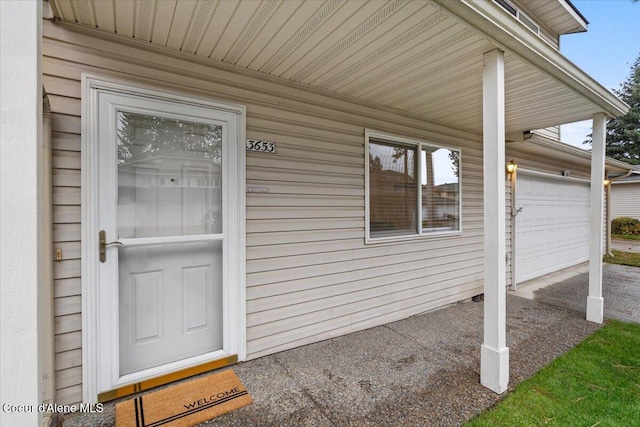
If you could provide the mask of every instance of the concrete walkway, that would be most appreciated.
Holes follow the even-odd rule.
[[[640,253],[640,240],[633,240],[615,239],[611,239],[611,249],[616,250],[630,252],[635,252]]]
[[[519,286],[513,294],[547,304],[572,309],[585,316],[588,291],[588,264],[580,266],[541,278]],[[640,268],[606,263],[603,266],[603,283],[604,317],[608,319],[615,319],[630,322],[640,323]]]
[[[232,367],[252,395],[255,403],[201,425],[222,427],[261,426],[311,426],[315,427],[358,426],[458,426],[493,405],[502,398],[479,384],[479,358],[483,324],[483,302],[467,302],[393,323],[238,364]],[[512,295],[507,295],[507,344],[510,349],[510,389],[571,348],[597,329],[599,325],[587,322],[579,312],[562,307],[557,307]],[[113,401],[102,414],[75,414],[67,416],[63,427],[115,426]]]

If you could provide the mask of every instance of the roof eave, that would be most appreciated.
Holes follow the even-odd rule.
[[[629,106],[575,65],[544,40],[532,32],[528,31],[521,31],[508,14],[503,13],[497,5],[492,2],[485,1],[463,0],[453,2],[446,0],[433,0],[439,5],[466,22],[502,48],[511,52],[534,65],[568,86],[602,109],[602,111],[611,117],[620,117],[628,112]]]
[[[532,137],[524,143],[521,149],[526,150],[527,145],[533,145],[539,147],[543,147],[550,150],[549,153],[556,153],[560,152],[569,156],[586,160],[591,161],[591,152],[568,144],[563,142],[546,137],[536,133],[534,133]],[[633,173],[640,172],[636,170],[636,166],[627,163],[610,157],[605,157],[605,163],[607,171],[612,172],[620,172],[625,173],[631,170]]]
[[[589,22],[586,18],[572,2],[571,0],[558,0],[565,8],[574,18],[575,20],[579,22],[582,27],[584,28],[586,32]]]

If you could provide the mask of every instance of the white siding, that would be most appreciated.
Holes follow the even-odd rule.
[[[536,15],[527,8],[523,3],[517,0],[511,0],[514,4],[539,26],[540,30],[540,37],[542,38],[550,44],[555,48],[559,50],[559,35],[551,30],[540,17]]]
[[[54,263],[54,313],[56,317],[54,322],[57,401],[63,404],[74,403],[81,399],[81,333],[80,266],[80,117],[61,113],[61,103],[69,103],[69,99],[60,99],[60,90],[51,84],[55,92],[52,121],[53,137],[53,230],[54,248],[62,248],[63,260]],[[43,84],[47,87],[52,80],[46,74],[43,78]]]
[[[512,276],[511,272],[514,261],[512,258],[512,240],[511,235],[513,231],[513,222],[511,214],[511,195],[512,189],[510,176],[506,175],[505,180],[505,190],[506,232],[505,231],[506,237],[506,286],[508,287],[512,285]]]
[[[54,148],[54,247],[63,248],[63,260],[55,264],[55,320],[58,403],[65,404],[81,401],[80,190],[80,73],[90,72],[247,105],[247,137],[277,141],[276,156],[247,153],[247,185],[269,186],[269,193],[247,193],[247,331],[249,359],[392,321],[467,298],[482,292],[483,265],[482,244],[482,150],[479,136],[465,134],[383,111],[331,98],[235,72],[213,70],[203,65],[76,34],[48,22],[44,23],[44,85],[50,97],[53,112]],[[462,149],[462,236],[429,238],[408,242],[364,245],[364,128],[451,145]]]
[[[640,182],[635,182],[633,183],[612,183],[611,188],[611,220],[620,217],[632,217],[640,220]]]

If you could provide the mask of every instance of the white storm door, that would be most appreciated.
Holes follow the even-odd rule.
[[[94,233],[98,236],[97,279],[97,327],[98,393],[238,353],[238,342],[234,328],[237,301],[232,295],[237,295],[238,223],[237,185],[231,172],[238,170],[238,113],[184,102],[105,90],[96,92],[97,114],[97,158],[96,207]]]

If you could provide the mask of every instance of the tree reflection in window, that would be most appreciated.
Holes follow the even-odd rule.
[[[369,237],[376,238],[456,231],[460,231],[460,151],[417,141],[400,141],[375,136],[368,139],[369,157],[368,207],[369,219]]]
[[[369,164],[370,172],[369,198],[370,202],[370,231],[372,236],[379,237],[412,234],[417,233],[416,202],[417,198],[415,177],[416,165],[416,147],[390,143],[386,141],[370,140],[369,146],[370,154],[370,160]]]
[[[187,152],[190,156],[206,159],[217,165],[222,163],[222,126],[199,123],[148,115],[144,115],[128,112],[118,112],[117,131],[118,164],[123,164],[148,159],[158,156],[174,155]]]
[[[139,238],[222,233],[223,226],[222,181],[223,161],[222,126],[153,115],[120,111],[117,116],[118,212],[118,237],[123,238]]]

